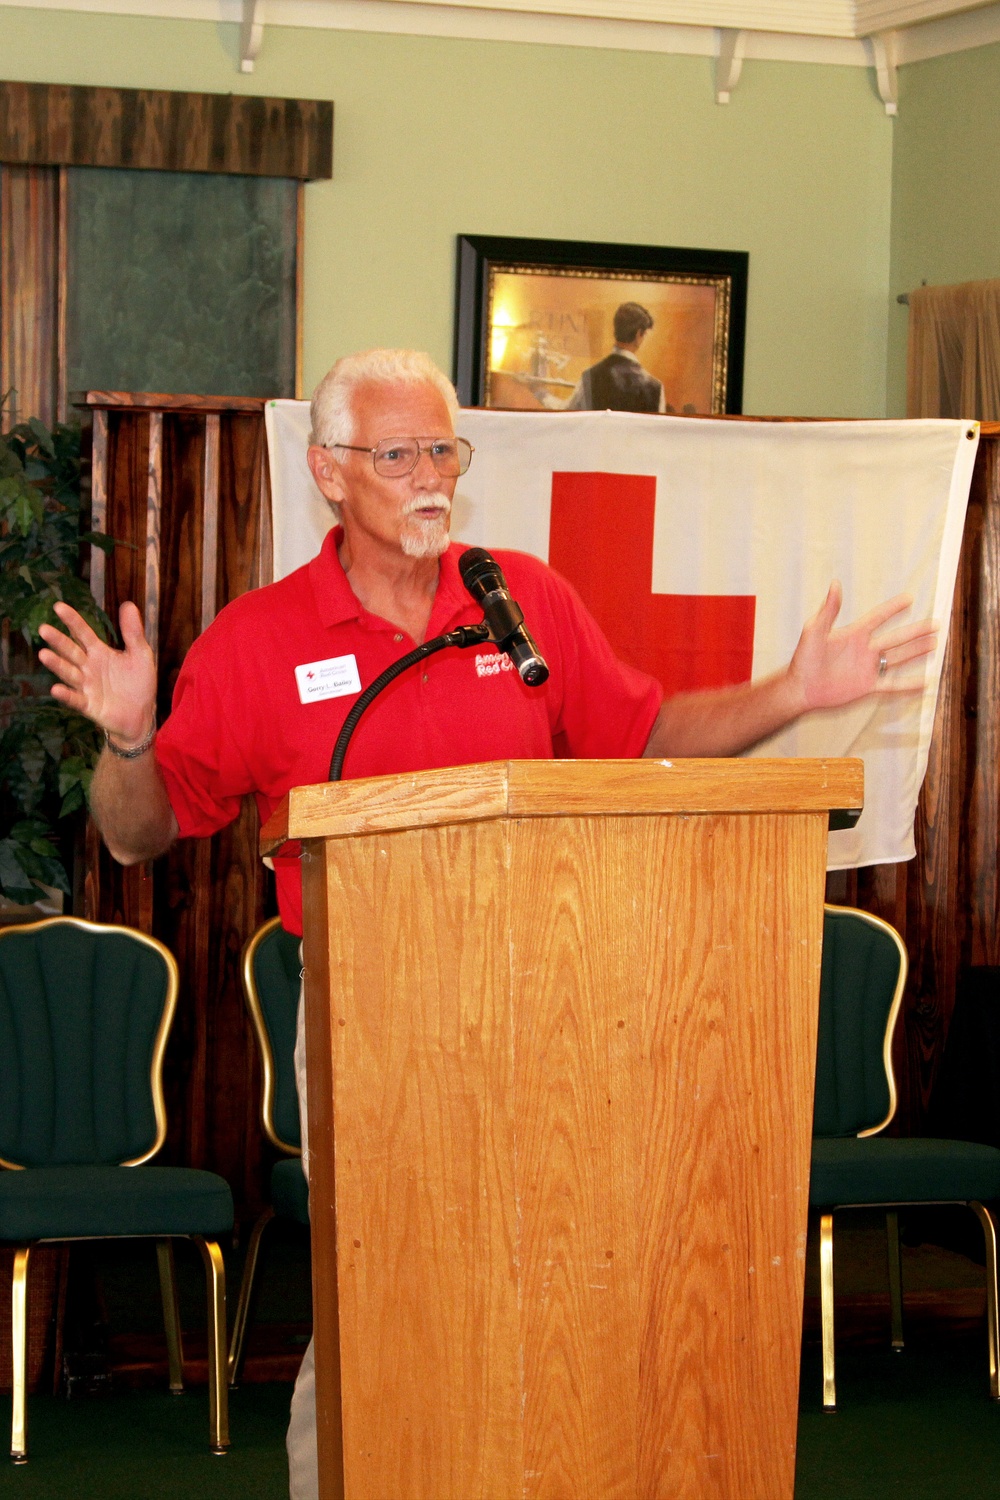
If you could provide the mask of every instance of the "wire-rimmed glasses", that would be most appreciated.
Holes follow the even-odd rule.
[[[469,469],[474,448],[465,438],[439,438],[395,437],[382,439],[372,448],[339,443],[330,446],[371,455],[375,473],[391,478],[404,477],[416,467],[422,452],[429,455],[439,475],[448,478],[460,477]]]

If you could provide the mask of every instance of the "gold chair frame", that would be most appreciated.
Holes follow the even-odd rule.
[[[301,1156],[301,1148],[286,1141],[280,1136],[274,1123],[275,1068],[274,1057],[254,974],[254,961],[258,946],[280,926],[280,917],[274,917],[262,925],[243,946],[242,971],[244,998],[256,1038],[262,1069],[260,1116],[262,1128],[268,1141],[287,1156]],[[227,1378],[232,1389],[237,1386],[243,1362],[255,1278],[263,1235],[276,1216],[273,1207],[267,1206],[255,1223],[249,1240],[231,1336]]]
[[[227,1361],[225,1268],[219,1243],[197,1235],[156,1238],[157,1262],[167,1348],[170,1393],[183,1394],[183,1346],[175,1279],[172,1238],[190,1238],[199,1248],[205,1269],[207,1294],[210,1443],[212,1453],[221,1456],[229,1449],[228,1394],[225,1373]],[[145,1153],[118,1164],[124,1167],[138,1166],[155,1156],[166,1140],[167,1120],[162,1078],[163,1059],[176,1009],[179,990],[179,969],[172,952],[156,938],[123,924],[101,924],[66,915],[0,929],[0,939],[59,924],[95,932],[124,932],[157,952],[165,961],[168,973],[167,993],[157,1032],[151,1062],[151,1083],[156,1131],[153,1144]],[[37,1243],[70,1243],[76,1236],[21,1245],[15,1250],[12,1281],[12,1416],[10,1457],[16,1465],[28,1462],[26,1407],[27,1381],[28,1272],[31,1252]],[[24,1165],[0,1158],[0,1169],[25,1170]]]
[[[835,1359],[833,1212],[878,1205],[842,1203],[820,1216],[820,1266],[823,1410],[832,1414],[836,1409]],[[891,937],[900,954],[900,970],[887,1018],[883,1044],[883,1062],[889,1094],[889,1109],[881,1123],[858,1132],[858,1139],[878,1135],[893,1121],[899,1101],[892,1059],[892,1047],[908,973],[908,954],[900,934],[891,924],[861,908],[825,904],[825,911],[855,915]],[[943,1207],[964,1204],[975,1213],[983,1229],[986,1252],[986,1290],[988,1349],[991,1399],[1000,1401],[1000,1325],[998,1313],[997,1223],[989,1209],[979,1201],[937,1200]],[[923,1200],[917,1205],[898,1203],[886,1210],[887,1253],[891,1316],[891,1348],[898,1352],[904,1349],[901,1253],[898,1224],[898,1208],[909,1206],[937,1206],[937,1202]]]

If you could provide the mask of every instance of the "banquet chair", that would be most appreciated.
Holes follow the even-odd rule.
[[[886,1208],[893,1348],[902,1349],[902,1290],[897,1211],[903,1205],[950,1204],[967,1206],[979,1217],[985,1241],[990,1396],[1000,1400],[1000,1339],[997,1316],[997,1218],[989,1203],[1000,1198],[1000,1149],[958,1140],[888,1137],[882,1134],[895,1115],[897,1097],[892,1065],[892,1044],[907,974],[907,954],[900,935],[887,923],[865,911],[828,905],[825,910],[810,1192],[810,1206],[820,1212],[820,1272],[824,1410],[836,1410],[834,1331],[834,1214],[850,1208]]]
[[[243,988],[261,1060],[261,1122],[265,1136],[284,1156],[273,1165],[270,1181],[270,1202],[256,1222],[249,1241],[231,1338],[228,1374],[231,1387],[239,1382],[263,1233],[277,1217],[309,1228],[308,1187],[302,1167],[300,1121],[294,1067],[294,1050],[301,975],[300,940],[283,929],[277,916],[264,924],[247,942],[243,956]]]
[[[173,1238],[192,1238],[203,1258],[207,1284],[210,1441],[214,1454],[229,1448],[226,1361],[225,1271],[217,1238],[233,1229],[233,1203],[228,1183],[208,1171],[148,1164],[165,1142],[167,1126],[162,1081],[163,1057],[178,995],[178,968],[170,951],[156,939],[127,927],[102,925],[69,916],[0,929],[0,1242],[13,1246],[12,1317],[13,1368],[11,1457],[19,1463],[27,1460],[26,1395],[27,1276],[32,1250],[39,1242],[142,1237],[156,1242],[172,1393],[183,1390],[183,1351],[173,1270]]]

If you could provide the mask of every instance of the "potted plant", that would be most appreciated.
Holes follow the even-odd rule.
[[[38,627],[44,622],[59,624],[52,607],[58,599],[73,604],[105,641],[113,637],[112,623],[96,603],[83,574],[82,548],[85,542],[111,551],[115,542],[86,528],[85,509],[81,491],[81,436],[77,425],[56,424],[51,430],[34,418],[0,434],[0,791],[0,893],[7,903],[34,903],[54,889],[68,894],[72,840],[102,743],[99,729],[51,697],[52,676],[37,663]]]

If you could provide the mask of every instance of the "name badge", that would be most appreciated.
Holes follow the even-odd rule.
[[[304,704],[360,693],[361,687],[355,654],[342,656],[296,666],[294,670],[300,702]]]

